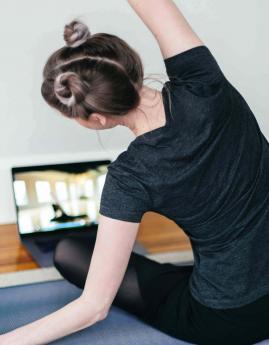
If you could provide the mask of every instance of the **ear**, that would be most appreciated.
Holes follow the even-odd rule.
[[[104,116],[98,113],[92,113],[88,120],[82,119],[78,117],[74,119],[77,122],[81,125],[88,128],[92,129],[96,128],[95,129],[103,128],[107,121],[107,118]]]
[[[97,113],[92,113],[91,116],[94,120],[100,123],[100,125],[104,127],[106,125],[107,119],[104,115]]]

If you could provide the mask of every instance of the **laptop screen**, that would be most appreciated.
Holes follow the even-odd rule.
[[[112,162],[109,160],[104,160],[100,161],[78,162],[61,164],[20,167],[15,167],[11,168],[12,174],[13,190],[17,216],[17,224],[21,235],[39,232],[47,232],[58,231],[62,229],[87,227],[91,225],[98,225],[100,200],[108,165]]]

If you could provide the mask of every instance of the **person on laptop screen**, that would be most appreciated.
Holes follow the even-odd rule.
[[[168,78],[160,91],[146,85],[141,57],[128,43],[116,35],[105,33],[91,33],[84,23],[75,20],[65,26],[64,37],[66,44],[51,55],[45,65],[43,75],[42,94],[46,102],[69,120],[93,130],[102,130],[122,126],[129,128],[135,137],[128,147],[109,166],[101,198],[99,226],[94,246],[81,239],[61,239],[55,250],[55,266],[64,277],[82,290],[81,296],[61,309],[5,336],[13,343],[45,344],[90,326],[107,317],[111,305],[118,306],[174,338],[197,344],[231,345],[251,344],[269,337],[268,325],[269,311],[269,204],[268,200],[269,180],[269,144],[259,128],[256,118],[243,97],[227,79],[209,47],[200,39],[172,0],[128,0],[129,4],[152,33],[160,48]],[[148,211],[154,211],[168,217],[181,227],[189,237],[193,248],[194,264],[181,266],[153,261],[132,251],[142,217]],[[239,57],[234,56],[234,63],[240,64]]]

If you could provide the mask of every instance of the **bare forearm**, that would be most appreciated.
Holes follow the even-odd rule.
[[[173,0],[127,0],[130,5],[155,37],[157,40],[164,58],[169,57],[203,43],[194,31],[180,9]]]
[[[4,345],[32,345],[47,344],[53,341],[78,331],[90,326],[104,318],[103,313],[97,311],[95,307],[88,302],[87,306],[85,308],[85,302],[82,298],[78,298],[60,309],[42,318],[24,326],[18,328],[0,337],[0,343]]]
[[[177,23],[177,26],[180,26],[182,31],[182,35],[187,31],[192,31],[190,26],[185,17],[180,9],[173,0],[128,0],[128,2],[133,9],[141,19],[144,23],[152,32],[156,37],[156,35],[160,29],[164,30],[168,30],[171,25],[171,21]],[[166,18],[169,22],[165,23]],[[161,24],[159,23],[161,19]]]

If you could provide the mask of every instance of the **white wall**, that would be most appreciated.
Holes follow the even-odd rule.
[[[15,218],[9,168],[14,165],[37,164],[107,158],[115,158],[120,151],[124,150],[134,136],[127,128],[119,127],[103,131],[99,133],[105,149],[100,146],[96,132],[84,128],[61,116],[44,102],[40,93],[43,66],[49,54],[63,45],[62,33],[64,25],[76,17],[86,21],[92,33],[106,32],[118,35],[135,48],[142,57],[146,74],[161,73],[165,82],[165,71],[160,50],[153,36],[133,11],[126,1],[118,0],[75,0],[40,1],[32,0],[10,0],[1,7],[0,16],[1,48],[0,63],[0,218],[0,223],[14,222]],[[248,0],[185,0],[175,1],[182,9],[196,31],[212,51],[227,77],[241,92],[254,112],[259,123],[266,137],[269,138],[269,105],[268,100],[269,70],[268,66],[269,56],[269,47],[268,42],[269,24],[267,18],[269,11],[269,0],[252,1]],[[150,86],[160,89],[160,85],[156,83]]]

